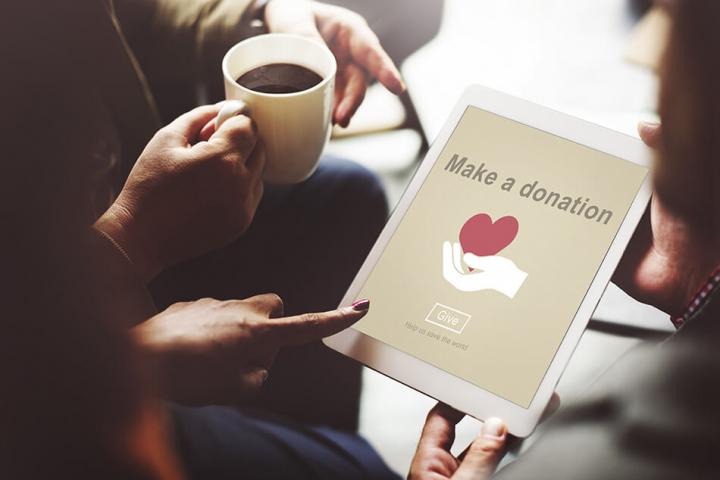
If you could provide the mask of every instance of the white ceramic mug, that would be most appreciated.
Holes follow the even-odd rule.
[[[330,137],[336,72],[337,66],[334,56],[324,44],[300,36],[285,34],[267,34],[246,39],[232,47],[225,56],[222,65],[227,100],[238,100],[242,102],[226,102],[217,118],[216,127],[232,116],[249,111],[258,126],[259,135],[266,147],[266,165],[263,178],[270,183],[289,184],[301,182],[310,176],[316,169],[321,155]],[[295,93],[281,94],[272,94],[257,92],[239,85],[236,79],[255,68],[276,63],[291,63],[310,69],[322,77],[322,81],[310,89]]]

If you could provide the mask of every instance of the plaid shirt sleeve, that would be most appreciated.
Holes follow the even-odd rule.
[[[720,267],[718,267],[698,291],[692,299],[683,313],[679,315],[671,317],[671,319],[676,328],[680,328],[684,325],[694,316],[701,311],[711,297],[713,292],[720,286]]]

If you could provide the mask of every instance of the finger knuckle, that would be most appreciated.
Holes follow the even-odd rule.
[[[430,478],[436,478],[434,477],[428,477],[426,472],[438,472],[446,470],[446,463],[430,453],[424,452],[428,456],[419,460],[416,464],[412,466],[407,478],[410,480],[426,480]]]
[[[168,126],[165,126],[157,131],[151,140],[149,144],[165,144],[174,141],[178,136],[178,134]]]
[[[498,439],[491,439],[483,438],[483,439],[476,441],[471,445],[470,450],[473,454],[484,457],[488,457],[496,455],[502,447],[502,441]]]
[[[247,304],[247,300],[243,300],[231,299],[232,300],[227,300],[223,302],[225,303],[227,307],[232,308],[238,309],[239,308],[243,308],[248,305]]]
[[[317,326],[321,324],[322,320],[322,316],[317,313],[307,313],[302,316],[302,322],[307,325],[311,327]]]
[[[257,295],[250,297],[243,300],[235,300],[236,304],[249,308],[253,310],[257,309],[257,306],[262,303],[262,299],[264,298],[264,295]]]
[[[165,310],[169,311],[172,311],[185,308],[192,304],[192,302],[177,302],[172,304]]]
[[[361,26],[365,27],[369,26],[365,17],[354,11],[348,10],[347,12],[346,19],[347,23],[354,26]]]
[[[234,313],[233,318],[234,318],[233,325],[236,334],[240,334],[240,338],[246,338],[255,334],[260,324],[256,320],[254,315],[246,311],[239,312],[237,311],[238,307],[235,305],[232,309]]]
[[[272,306],[277,307],[283,307],[284,303],[282,299],[278,294],[274,293],[269,293],[265,295],[267,295],[268,301]]]
[[[202,142],[193,146],[192,153],[195,159],[201,162],[208,161],[218,156],[222,155],[224,150],[215,142]]]
[[[205,297],[207,298],[202,298],[194,302],[197,303],[195,304],[208,306],[209,305],[215,305],[221,302],[213,298]]]
[[[232,120],[235,120],[227,127],[228,134],[233,141],[245,143],[254,143],[257,138],[257,134],[253,120],[246,116],[239,116]]]
[[[192,114],[195,116],[202,116],[210,114],[217,111],[218,107],[215,105],[203,105],[196,107],[192,110]]]
[[[216,167],[219,173],[223,178],[227,179],[230,186],[231,186],[235,183],[230,180],[236,175],[238,168],[238,164],[240,160],[237,154],[230,152],[216,157]]]

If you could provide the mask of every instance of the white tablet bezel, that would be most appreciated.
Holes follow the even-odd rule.
[[[636,227],[644,213],[651,194],[649,174],[635,198],[591,285],[588,290],[530,405],[527,409],[495,395],[467,381],[352,328],[344,331],[325,340],[326,345],[400,382],[481,420],[491,416],[503,418],[512,434],[522,437],[529,435],[535,427],[560,378]],[[651,152],[639,139],[599,126],[557,111],[480,86],[472,86],[465,91],[425,158],[346,294],[341,305],[352,304],[379,259],[467,108],[472,106],[640,165],[650,167]]]

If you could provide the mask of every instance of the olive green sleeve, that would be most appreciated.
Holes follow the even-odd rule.
[[[246,29],[242,21],[243,15],[254,0],[114,0],[114,11],[133,54],[139,62],[162,108],[163,104],[178,102],[179,98],[164,100],[163,96],[185,97],[194,93],[198,84],[205,84],[216,96],[222,88],[221,60],[227,50],[246,35]]]

